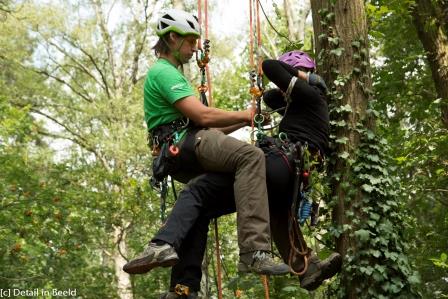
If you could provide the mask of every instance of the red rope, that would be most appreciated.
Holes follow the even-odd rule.
[[[198,18],[199,28],[202,28],[202,0],[198,0]],[[198,49],[201,50],[202,50],[202,43],[201,36],[199,36],[198,41]]]
[[[254,48],[253,31],[253,14],[252,1],[254,0],[249,0],[249,10],[250,18],[249,16],[250,36],[249,54],[250,60],[250,66],[252,70],[254,67],[253,48]]]
[[[261,65],[262,63],[262,59],[260,54],[261,44],[262,46],[261,31],[261,24],[259,11],[260,3],[258,0],[256,0],[257,5],[256,6],[257,27],[257,46],[258,70],[258,74],[261,75],[262,75],[262,69]]]
[[[213,107],[212,91],[212,87],[211,74],[209,64],[207,64],[206,67],[206,72],[208,88],[208,92],[209,98],[208,97],[209,106],[212,107]],[[204,4],[205,24],[205,39],[209,39],[209,31],[208,12],[208,0],[204,0]]]

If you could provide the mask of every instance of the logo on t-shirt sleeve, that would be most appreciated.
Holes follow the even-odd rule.
[[[176,84],[172,86],[171,85],[171,89],[172,91],[184,88],[185,87],[185,83],[179,83],[177,84]]]

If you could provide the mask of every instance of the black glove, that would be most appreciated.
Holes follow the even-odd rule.
[[[316,74],[312,73],[308,73],[308,83],[313,86],[316,86],[325,92],[327,92],[327,87],[324,80],[323,81],[322,77]]]

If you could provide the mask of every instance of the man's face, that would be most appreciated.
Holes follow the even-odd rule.
[[[187,35],[183,37],[179,36],[177,43],[178,48],[180,44],[179,52],[180,58],[182,63],[187,63],[193,56],[198,49],[197,47],[198,45],[198,37],[197,37],[193,35]]]

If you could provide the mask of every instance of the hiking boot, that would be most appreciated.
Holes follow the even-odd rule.
[[[342,262],[342,256],[338,253],[333,253],[326,259],[321,262],[317,256],[313,256],[309,259],[308,264],[308,268],[306,272],[300,277],[300,286],[305,289],[309,291],[315,290],[321,285],[323,281],[332,277],[336,274],[341,270]]]
[[[150,243],[141,254],[134,259],[125,264],[123,268],[124,271],[130,274],[140,274],[145,273],[156,267],[170,267],[176,264],[179,260],[178,256],[174,249],[170,244],[166,243],[159,245],[155,243]]]
[[[158,299],[196,299],[198,298],[198,294],[195,292],[191,292],[188,296],[186,295],[179,295],[174,292],[167,292],[169,293],[162,294],[160,298]]]
[[[259,274],[268,275],[282,275],[290,273],[289,266],[283,263],[276,263],[271,256],[270,252],[266,251],[255,251],[240,255],[240,261],[238,265],[238,272],[251,272]]]

